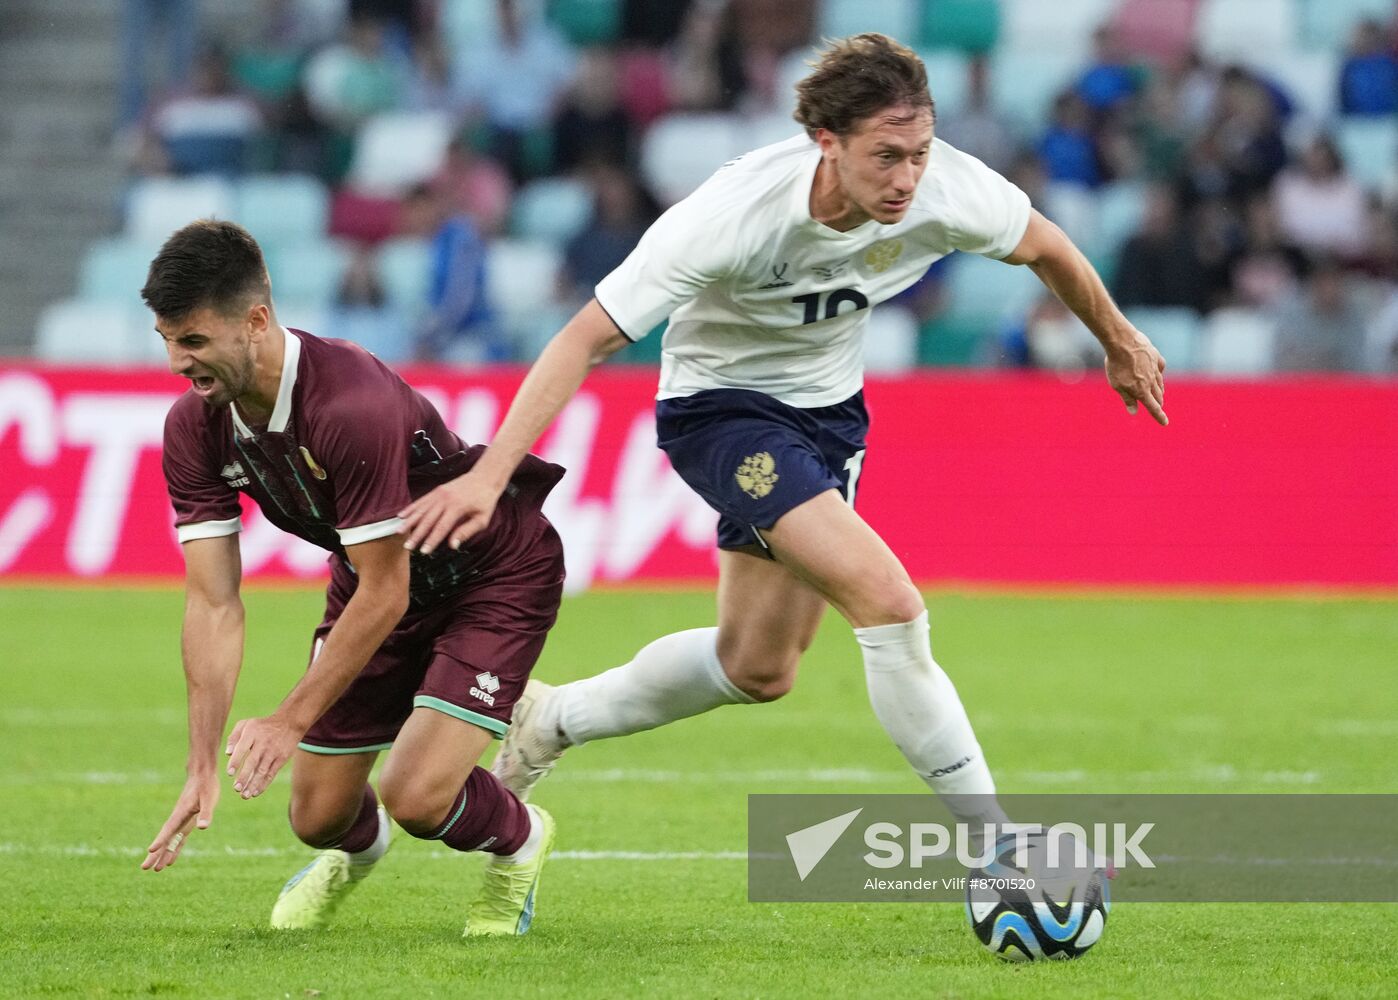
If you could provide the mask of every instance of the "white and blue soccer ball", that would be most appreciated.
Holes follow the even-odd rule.
[[[1056,870],[1047,868],[1047,840],[1041,833],[1027,836],[1027,851],[1019,852],[1013,835],[997,840],[995,857],[989,864],[968,874],[966,893],[966,912],[973,932],[982,945],[999,959],[1014,962],[1072,959],[1081,956],[1100,940],[1110,909],[1110,895],[1105,870],[1091,865],[1074,869],[1071,849],[1065,851]]]

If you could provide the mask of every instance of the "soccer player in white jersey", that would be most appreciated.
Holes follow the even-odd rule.
[[[934,137],[934,109],[923,64],[911,50],[881,35],[867,33],[831,44],[799,87],[795,117],[806,133],[730,161],[653,225],[627,260],[597,286],[595,296],[551,341],[531,369],[486,454],[470,472],[420,498],[404,511],[407,547],[429,552],[446,541],[457,546],[485,527],[514,468],[596,365],[667,318],[657,409],[658,439],[679,475],[720,513],[718,625],[662,636],[621,667],[555,688],[531,681],[494,768],[504,783],[522,797],[569,746],[649,729],[727,704],[771,701],[787,693],[828,604],[855,629],[875,714],[915,770],[965,822],[1002,822],[990,773],[954,685],[932,657],[925,603],[898,558],[852,507],[864,451],[861,344],[871,307],[913,284],[935,260],[957,249],[1029,267],[1091,330],[1104,347],[1107,381],[1133,415],[1141,406],[1163,426],[1163,358],[1121,314],[1090,264],[1059,228],[1035,211],[1022,191],[978,161]]]

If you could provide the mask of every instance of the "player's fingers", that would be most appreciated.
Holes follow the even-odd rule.
[[[1160,426],[1168,426],[1169,422],[1168,418],[1161,404],[1154,398],[1148,394],[1141,399],[1141,403],[1156,421]]]
[[[455,519],[447,517],[443,511],[443,516],[439,516],[425,536],[420,546],[420,550],[424,555],[428,555],[444,541],[454,525]]]
[[[225,748],[225,756],[231,756],[236,746],[240,739],[247,720],[240,720],[235,724],[228,737]]]
[[[434,527],[441,515],[433,506],[421,508],[407,533],[408,537],[404,544],[405,549],[414,550],[419,549]]]
[[[488,525],[488,518],[482,515],[478,515],[469,519],[455,530],[451,535],[449,545],[454,550],[459,549],[468,539]]]

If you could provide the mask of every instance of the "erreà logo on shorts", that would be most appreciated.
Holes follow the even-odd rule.
[[[238,460],[222,468],[220,475],[227,480],[227,484],[230,488],[237,489],[249,485],[250,480],[246,474],[244,468]]]
[[[476,685],[471,688],[469,694],[486,705],[494,706],[495,702],[493,694],[499,690],[500,682],[496,676],[487,671],[476,675]]]

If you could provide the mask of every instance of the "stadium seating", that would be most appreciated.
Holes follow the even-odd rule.
[[[1194,48],[1195,24],[1199,0],[1121,0],[1113,23],[1119,44],[1128,52],[1161,66],[1177,65]]]
[[[236,203],[232,184],[225,179],[210,177],[179,178],[151,177],[136,181],[128,193],[125,232],[133,239],[161,243],[175,230],[198,218],[233,218]]]
[[[1272,369],[1276,333],[1274,324],[1261,311],[1240,307],[1230,307],[1214,311],[1204,320],[1198,368],[1210,373],[1224,375],[1264,375]]]
[[[1252,52],[1288,52],[1297,48],[1299,40],[1299,20],[1296,0],[1202,0],[1196,24],[1196,38],[1201,52],[1208,57],[1221,61],[1244,59]]]
[[[1201,333],[1199,316],[1190,308],[1131,307],[1124,311],[1129,321],[1149,338],[1164,357],[1171,372],[1186,372],[1198,368]]]
[[[149,313],[122,302],[77,300],[60,301],[45,308],[38,319],[34,355],[41,361],[60,364],[80,364],[114,365],[165,358],[161,341],[149,322]],[[146,319],[139,323],[142,313]]]
[[[918,360],[919,326],[915,317],[907,310],[896,305],[884,305],[871,311],[864,341],[864,362],[866,371],[873,374],[892,375],[907,373],[914,368]]]
[[[616,38],[619,31],[621,18],[621,0],[550,0],[548,7],[548,17],[573,44],[581,46],[610,43]]]
[[[914,38],[918,25],[919,5],[917,0],[825,0],[819,22],[819,32],[823,37],[840,38],[864,32],[879,32],[900,40],[910,41]]]
[[[93,242],[87,249],[80,266],[78,292],[80,298],[91,302],[114,301],[131,303],[139,300],[137,296],[146,279],[149,265],[159,248],[158,242],[116,237]]]
[[[1002,323],[1006,318],[1024,314],[1043,291],[1043,286],[1028,268],[1015,267],[974,254],[956,254],[949,263],[947,280],[949,293],[948,320],[979,326],[982,331],[988,332]]]
[[[275,298],[318,307],[326,306],[333,301],[351,257],[350,251],[341,244],[316,238],[267,250],[267,260]]]
[[[283,243],[301,240],[325,233],[329,211],[329,196],[323,184],[314,177],[292,174],[265,174],[246,177],[237,184],[235,191],[235,218],[261,242]]]
[[[1343,119],[1338,125],[1336,139],[1348,172],[1370,190],[1381,190],[1392,183],[1398,158],[1398,120],[1391,118],[1352,118]]]
[[[673,204],[691,193],[716,169],[728,160],[749,149],[747,136],[734,116],[719,114],[673,114],[658,120],[644,136],[640,156],[641,173],[645,181],[665,205]]]
[[[1088,58],[1091,52],[1093,34],[1097,28],[1108,22],[1116,8],[1116,0],[1002,0],[1004,26],[1000,43],[1009,48],[1022,50],[1045,49],[1073,53],[1080,61]]]
[[[1095,193],[1077,184],[1059,182],[1047,184],[1042,205],[1037,206],[1074,241],[1086,253],[1094,245],[1100,231],[1100,218],[1099,203]]]
[[[537,337],[542,308],[552,297],[562,263],[561,253],[557,247],[546,242],[502,239],[490,244],[486,265],[487,294],[498,315],[501,327],[516,340]]]
[[[1146,199],[1146,188],[1144,184],[1130,181],[1117,181],[1103,186],[1098,192],[1097,229],[1091,242],[1083,248],[1085,253],[1095,260],[1114,258],[1124,244],[1138,229],[1144,216]]]
[[[1395,6],[1392,0],[1301,0],[1300,18],[1301,37],[1305,45],[1314,49],[1341,50],[1347,43],[1355,25],[1368,17],[1385,23],[1393,17]]]
[[[1281,87],[1293,101],[1305,120],[1303,127],[1314,128],[1316,123],[1327,122],[1335,115],[1337,108],[1337,82],[1339,78],[1339,56],[1332,51],[1285,50],[1277,51],[1259,48],[1242,58],[1242,62]]]
[[[584,229],[589,222],[593,209],[593,196],[585,183],[567,177],[553,177],[532,181],[517,193],[511,209],[510,228],[512,235],[526,239],[540,239],[563,244]]]
[[[919,46],[930,49],[948,48],[970,53],[988,53],[995,47],[999,38],[1001,23],[1000,10],[997,0],[923,0],[921,28],[917,42]]]
[[[1027,134],[1039,130],[1048,117],[1054,98],[1077,79],[1084,68],[1076,52],[1045,49],[1018,50],[1002,47],[996,49],[991,58],[991,85],[994,104],[1004,114],[1019,124]]]
[[[965,107],[969,90],[968,79],[969,58],[963,53],[955,50],[943,49],[920,52],[927,70],[930,91],[934,99],[938,115],[950,117],[960,113]]]
[[[374,116],[361,128],[356,140],[348,179],[357,190],[371,194],[398,194],[417,183],[427,180],[441,167],[453,133],[453,122],[448,114],[436,112],[394,112]]]
[[[425,241],[407,238],[386,241],[379,249],[379,271],[388,302],[412,317],[420,315],[426,307],[431,279],[431,249]]]

